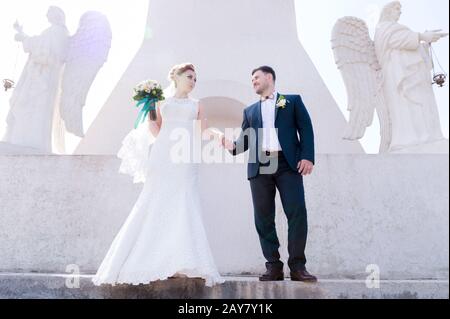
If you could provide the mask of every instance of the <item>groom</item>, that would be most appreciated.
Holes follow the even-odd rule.
[[[222,136],[222,144],[232,155],[236,156],[249,150],[251,154],[248,166],[248,177],[251,187],[255,218],[255,222],[263,253],[267,261],[266,266],[267,272],[260,277],[260,281],[279,281],[284,280],[283,264],[280,260],[280,255],[278,250],[280,246],[275,227],[275,196],[278,189],[289,226],[288,243],[290,276],[292,281],[316,282],[318,278],[308,273],[305,266],[306,262],[305,249],[307,238],[307,213],[304,194],[303,177],[312,173],[314,165],[314,134],[312,124],[308,113],[299,95],[281,95],[275,91],[276,73],[270,66],[262,66],[252,71],[252,82],[255,92],[261,97],[259,101],[245,109],[241,135],[235,143]]]

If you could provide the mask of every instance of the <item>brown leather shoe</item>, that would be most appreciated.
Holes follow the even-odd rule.
[[[295,271],[291,271],[291,280],[294,281],[300,281],[304,282],[313,283],[317,282],[317,277],[316,277],[312,275],[306,270],[299,270]]]
[[[266,272],[266,273],[259,277],[259,281],[283,281],[284,279],[284,274],[282,269],[268,269]]]

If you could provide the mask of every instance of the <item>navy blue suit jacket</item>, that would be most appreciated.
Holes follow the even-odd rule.
[[[300,95],[283,95],[287,101],[285,108],[276,107],[275,124],[278,134],[278,138],[284,155],[289,165],[294,171],[298,171],[297,166],[299,161],[304,160],[308,160],[315,164],[314,132],[310,117]],[[259,173],[260,163],[259,158],[261,150],[261,145],[262,133],[257,134],[263,127],[263,122],[261,108],[261,103],[260,101],[244,109],[243,116],[242,133],[235,143],[236,149],[230,152],[234,156],[238,155],[249,150],[256,160],[252,160],[252,155],[248,165],[248,180],[256,177]],[[276,96],[278,101],[280,94]]]

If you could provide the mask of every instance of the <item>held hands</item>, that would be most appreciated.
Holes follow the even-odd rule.
[[[304,176],[309,175],[313,172],[314,166],[315,165],[311,162],[307,160],[303,160],[299,162],[297,166],[298,172]]]
[[[225,135],[220,136],[221,146],[225,148],[225,149],[229,151],[233,151],[235,148],[234,142],[225,138]]]
[[[448,33],[439,32],[442,30],[433,30],[431,31],[425,31],[425,32],[420,34],[420,40],[427,43],[432,43],[436,42],[442,38],[448,36]]]
[[[221,147],[225,147],[227,150],[234,150],[234,143],[230,141],[229,141],[225,138],[225,134],[217,129],[213,128],[209,128],[207,129],[212,133],[219,143]],[[231,149],[230,148],[231,146]]]

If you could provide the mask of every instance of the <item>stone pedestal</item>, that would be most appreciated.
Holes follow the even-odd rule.
[[[390,280],[429,279],[448,279],[449,263],[449,155],[319,155],[314,175],[304,179],[309,223],[309,235],[307,247],[308,269],[322,278],[364,280],[368,275],[367,266],[374,264],[379,268],[381,278]],[[65,273],[67,265],[76,264],[84,275],[95,272],[115,236],[130,212],[142,188],[142,184],[133,185],[130,177],[118,174],[119,160],[112,156],[0,156],[0,272],[18,272]],[[256,275],[264,271],[264,262],[254,224],[253,211],[245,164],[215,164],[202,166],[200,177],[201,195],[206,230],[219,271],[223,274],[236,275]],[[277,226],[283,260],[287,260],[287,223],[277,195]],[[203,181],[213,174],[219,182],[213,187]]]

